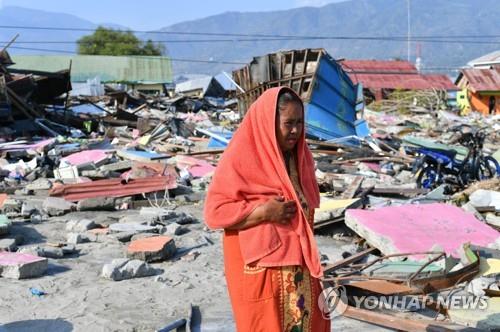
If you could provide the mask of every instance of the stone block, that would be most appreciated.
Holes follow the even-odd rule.
[[[77,210],[80,211],[113,211],[115,208],[115,199],[111,197],[100,197],[98,198],[91,198],[82,200],[78,202],[77,206]]]
[[[175,242],[171,237],[165,236],[159,236],[155,237],[152,237],[136,240],[130,243],[127,249],[127,256],[128,258],[144,260],[145,262],[162,261],[171,258],[175,254],[176,250]]]
[[[143,261],[139,260],[135,260],[125,259],[115,259],[109,264],[104,265],[102,272],[102,277],[116,281],[126,280],[127,279],[144,277],[151,276],[161,273],[161,270],[152,267]]]
[[[75,206],[74,204],[65,200],[61,198],[55,197],[47,197],[43,203],[43,208],[45,212],[51,216],[59,216],[64,215],[64,214],[73,210]]]
[[[44,274],[48,266],[48,259],[27,254],[6,252],[0,252],[0,276],[6,278],[19,279],[39,277]]]
[[[182,226],[177,223],[171,223],[169,224],[163,228],[163,234],[170,235],[180,235],[184,234],[187,230],[186,228]]]
[[[33,202],[32,202],[28,200],[28,201],[23,202],[21,210],[21,215],[25,217],[29,217],[33,214],[35,213],[39,213],[38,209],[37,208]]]
[[[0,251],[8,251],[12,252],[17,250],[17,246],[16,239],[8,238],[4,239],[0,239]]]
[[[78,244],[82,243],[89,242],[89,239],[86,237],[82,236],[82,234],[71,232],[73,233],[68,233],[67,238],[67,243],[72,244]]]
[[[93,229],[97,227],[93,220],[86,219],[83,219],[79,220],[70,220],[66,225],[66,229],[67,231],[80,232],[85,232],[85,231]]]
[[[62,248],[52,247],[42,247],[36,246],[34,247],[28,247],[22,248],[19,252],[21,253],[39,256],[39,257],[43,257],[55,259],[59,259],[64,257],[64,252]]]
[[[111,235],[111,236],[115,238],[119,241],[123,243],[125,242],[129,242],[131,239],[136,233],[132,232],[118,232],[120,233],[115,233]]]

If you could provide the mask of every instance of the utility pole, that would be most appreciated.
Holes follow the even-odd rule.
[[[410,15],[410,0],[407,0],[407,60],[409,63],[410,59],[410,47],[411,41],[410,43],[411,34]]]

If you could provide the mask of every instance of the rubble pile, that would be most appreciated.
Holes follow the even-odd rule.
[[[80,253],[103,250],[107,246],[118,248],[119,255],[99,258],[101,282],[112,283],[137,278],[168,284],[170,288],[186,282],[183,276],[169,275],[169,268],[176,264],[189,263],[195,265],[204,248],[212,246],[214,233],[202,227],[201,220],[183,208],[187,207],[201,214],[205,193],[219,158],[241,120],[237,98],[199,98],[180,94],[157,96],[117,90],[107,86],[104,97],[70,96],[71,86],[69,72],[49,73],[9,70],[10,58],[4,50],[0,58],[0,277],[17,279],[44,277],[51,265],[78,258]],[[500,282],[500,170],[492,160],[487,161],[478,178],[467,168],[471,145],[466,145],[459,135],[482,139],[478,152],[500,161],[500,117],[473,114],[463,117],[444,109],[443,93],[435,91],[426,93],[395,92],[390,99],[370,104],[361,112],[351,109],[360,119],[348,119],[350,134],[326,140],[320,127],[306,134],[316,162],[316,173],[321,193],[321,204],[315,215],[314,229],[331,240],[339,240],[350,247],[341,257],[324,254],[325,285],[347,291],[338,308],[344,316],[400,330],[424,330],[430,327],[453,328],[458,324],[488,329],[499,321],[486,318],[499,306]],[[458,309],[431,301],[431,297],[448,296],[452,290],[488,301],[488,312],[465,314]],[[369,311],[358,306],[353,296],[365,296],[378,301],[384,296],[397,296],[415,299],[417,305]],[[442,179],[433,172],[427,151],[437,151],[451,158],[458,173]],[[53,237],[29,236],[22,228],[38,229],[44,225],[60,222],[64,224]],[[283,62],[285,76],[277,78],[281,86],[293,80],[293,64]],[[314,101],[324,99],[312,90],[303,90],[310,102],[308,112],[314,112]],[[311,61],[334,61],[322,51],[315,50]],[[360,135],[359,120],[370,129],[367,135]],[[246,103],[258,97],[247,91],[242,96]],[[429,315],[429,309],[436,321],[417,317]],[[320,75],[315,66],[307,75]],[[352,83],[349,97],[355,102]]]

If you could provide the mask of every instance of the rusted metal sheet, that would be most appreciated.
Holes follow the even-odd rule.
[[[84,183],[65,185],[53,188],[50,192],[50,196],[60,196],[69,201],[77,201],[88,198],[103,197],[122,197],[171,189],[177,188],[176,179],[174,176],[160,176],[158,177],[154,177],[138,179],[135,179],[127,181],[120,179],[100,180],[87,183]]]
[[[433,89],[444,90],[457,90],[457,88],[446,75],[435,74],[429,75],[420,74],[412,63],[405,61],[362,60],[344,60],[339,63],[348,74],[354,83],[362,83],[363,87],[367,89],[388,89],[392,90],[396,89],[413,90],[429,90]]]
[[[395,60],[387,61],[389,60],[344,60],[340,62],[340,63],[344,69],[348,72],[365,73],[381,73],[379,72],[400,74],[404,73],[409,74],[417,74],[418,72],[416,67],[411,63],[407,61]]]
[[[468,82],[468,87],[472,92],[491,91],[500,91],[500,67],[495,67],[491,69],[462,69],[462,75],[460,75],[458,81],[460,78],[463,75]]]
[[[409,286],[412,290],[407,294],[426,294],[455,286],[460,283],[472,280],[479,272],[480,260],[477,256],[474,261],[455,271],[438,275],[428,276],[422,276],[421,273],[427,265],[444,257],[444,253],[434,252],[426,252],[424,253],[407,253],[384,256],[369,263],[353,266],[350,272],[345,272],[334,277],[325,276],[324,280],[334,285],[346,285],[365,280],[384,280],[389,282]],[[387,278],[364,275],[362,271],[380,261],[395,257],[411,256],[416,254],[427,255],[432,254],[436,256],[425,264],[419,270],[405,278]],[[326,271],[329,273],[333,270],[331,268]],[[344,266],[351,264],[347,263]]]
[[[443,90],[459,90],[446,76],[440,75],[430,75],[412,74],[388,74],[380,73],[374,74],[348,73],[354,83],[362,83],[363,87],[367,89],[384,89],[423,90],[430,90],[434,89]]]

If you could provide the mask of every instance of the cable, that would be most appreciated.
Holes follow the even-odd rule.
[[[365,38],[369,39],[388,38],[402,39],[407,40],[407,36],[392,36],[386,37],[380,36],[366,37],[344,36],[318,36],[296,35],[280,35],[258,34],[228,33],[193,32],[171,31],[156,31],[134,30],[126,30],[112,29],[113,31],[120,32],[143,33],[157,34],[180,35],[211,36],[242,37],[274,38],[282,38],[307,39],[311,38],[318,39],[329,39],[333,38],[350,39],[354,39]],[[0,29],[46,30],[67,31],[81,31],[94,32],[96,28],[47,27],[33,26],[22,26],[0,25]],[[451,35],[445,36],[414,36],[414,38],[424,39],[443,38],[499,38],[500,35],[459,35],[455,36]]]
[[[273,39],[209,39],[175,40],[151,40],[151,42],[156,43],[204,43],[227,42],[256,42],[279,41],[300,41],[301,39],[294,38],[294,39],[277,38]],[[405,42],[408,40],[389,38],[372,38],[364,37],[354,38],[333,37],[329,38],[321,37],[311,37],[304,40],[357,40],[380,41]],[[496,41],[470,41],[448,40],[437,40],[411,39],[410,41],[416,42],[439,43],[449,43],[472,44],[500,44],[500,40]],[[92,44],[101,44],[102,42],[90,42],[68,41],[16,41],[16,44],[85,44],[83,45]],[[109,40],[102,43],[107,44],[132,44],[137,43],[134,41],[127,42],[121,41],[115,41]],[[1,43],[5,44],[8,42],[2,41]]]

